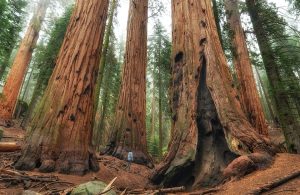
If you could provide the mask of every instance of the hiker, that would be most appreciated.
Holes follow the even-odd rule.
[[[126,168],[129,172],[130,171],[130,167],[132,162],[133,162],[133,152],[131,151],[128,152],[127,161],[128,163]]]

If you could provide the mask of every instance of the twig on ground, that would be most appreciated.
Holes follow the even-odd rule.
[[[284,177],[280,178],[277,179],[267,184],[252,191],[247,194],[256,195],[258,195],[264,192],[270,191],[271,190],[277,187],[286,183],[291,180],[296,178],[300,176],[300,171],[296,171]]]
[[[60,181],[53,181],[55,182],[51,182],[44,185],[39,191],[40,192],[42,192],[43,188],[44,189],[48,190],[48,187],[55,184],[63,184],[74,185],[74,184],[70,182]]]

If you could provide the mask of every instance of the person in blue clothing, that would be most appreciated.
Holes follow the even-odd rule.
[[[132,162],[133,162],[133,152],[131,150],[128,152],[127,159],[127,164],[128,162],[127,166],[127,170],[130,171],[130,167]]]

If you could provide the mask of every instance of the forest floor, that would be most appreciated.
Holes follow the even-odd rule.
[[[24,172],[20,172],[13,169],[12,164],[19,156],[21,152],[14,152],[10,153],[0,153],[0,195],[15,195],[22,194],[25,188],[44,194],[50,194],[54,192],[61,192],[66,189],[69,189],[75,186],[89,181],[98,180],[108,183],[116,177],[117,178],[113,185],[115,190],[120,193],[127,189],[128,194],[140,194],[148,190],[148,194],[159,187],[151,185],[148,177],[152,170],[140,165],[132,164],[130,171],[126,170],[126,162],[120,160],[109,156],[99,156],[100,171],[96,173],[89,173],[84,176],[78,176],[66,175],[55,173],[50,174],[40,173],[38,171]],[[277,154],[274,164],[268,169],[254,172],[240,179],[233,180],[215,188],[202,190],[193,192],[179,193],[177,194],[196,194],[236,195],[255,194],[256,190],[265,186],[270,183],[300,171],[300,155],[285,154]],[[264,193],[256,193],[259,194],[272,194],[281,195],[300,194],[300,178],[298,173],[298,177],[292,179],[285,183]],[[20,128],[4,128],[4,134],[1,142],[10,142],[14,141],[22,144],[25,132]]]

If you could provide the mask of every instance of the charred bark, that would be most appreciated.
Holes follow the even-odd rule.
[[[50,79],[49,84],[31,124],[31,127],[28,132],[25,146],[22,151],[22,155],[15,165],[16,169],[27,170],[31,170],[37,167],[42,172],[51,172],[56,170],[62,173],[80,174],[81,175],[90,170],[94,171],[98,170],[98,164],[95,157],[93,148],[91,146],[92,141],[94,88],[98,71],[99,53],[101,50],[108,6],[108,0],[92,0],[88,1],[82,0],[77,0],[61,49],[59,53],[54,71]]]
[[[126,159],[129,151],[131,150],[134,155],[134,162],[147,165],[150,161],[150,158],[147,152],[146,131],[146,125],[145,121],[146,115],[146,75],[147,53],[147,30],[148,8],[148,0],[135,1],[131,0],[130,3],[129,16],[125,58],[122,75],[122,83],[117,107],[115,117],[115,123],[113,126],[112,135],[107,153],[108,153],[121,159]]]
[[[240,105],[226,61],[219,39],[210,0],[199,1],[195,0],[188,1],[172,0],[173,26],[173,54],[172,75],[172,90],[173,132],[168,154],[152,175],[151,180],[155,183],[160,183],[166,186],[171,186],[184,185],[189,187],[210,186],[218,183],[226,177],[234,176],[236,170],[232,170],[222,176],[222,173],[232,160],[236,158],[238,162],[246,155],[253,153],[259,153],[263,157],[273,154],[273,147],[266,138],[258,134],[249,122]],[[252,164],[242,160],[245,169],[250,169]],[[260,158],[256,161],[250,160],[253,164],[264,162],[264,158]]]

